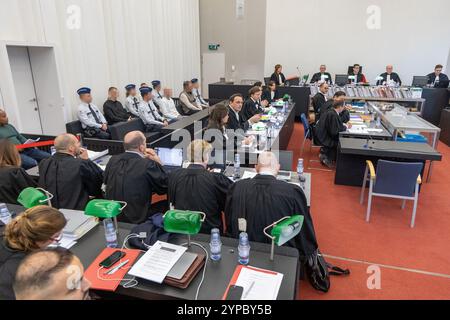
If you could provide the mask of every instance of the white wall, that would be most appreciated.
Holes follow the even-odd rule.
[[[369,82],[374,82],[375,77],[385,71],[386,64],[393,64],[405,84],[410,84],[414,75],[424,75],[432,72],[436,64],[446,64],[450,46],[450,0],[322,0],[318,1],[304,0],[267,0],[265,67],[265,74],[270,76],[276,63],[284,64],[285,74],[295,74],[297,65],[301,67],[302,74],[312,74],[318,71],[320,64],[326,64],[332,75],[346,73],[348,66],[357,63],[364,65],[364,72]],[[381,9],[381,30],[369,30],[366,25],[369,15],[365,12],[370,5],[378,5]]]
[[[183,80],[200,76],[200,56],[199,7],[198,0],[19,0],[0,0],[0,41],[13,41],[38,43],[50,43],[55,45],[61,80],[61,86],[65,99],[67,121],[75,118],[78,101],[76,90],[83,85],[93,88],[94,101],[100,108],[106,99],[108,86],[117,86],[122,89],[122,100],[124,96],[123,86],[130,83],[150,82],[155,79],[161,80],[163,85],[173,87],[175,94],[182,89]],[[71,4],[81,7],[81,29],[70,30],[67,26],[67,21],[70,16],[66,11]],[[3,97],[6,103],[7,88],[0,87]]]

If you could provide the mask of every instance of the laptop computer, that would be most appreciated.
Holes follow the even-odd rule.
[[[170,172],[171,171],[181,168],[183,164],[183,149],[158,148],[154,148],[156,152],[160,158],[162,163],[163,163],[165,169]]]
[[[412,87],[426,87],[428,83],[429,79],[428,76],[414,76],[413,79],[412,83]]]

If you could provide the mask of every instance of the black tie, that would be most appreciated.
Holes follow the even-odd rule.
[[[94,113],[94,111],[90,104],[88,106],[97,124],[102,124],[95,111]]]
[[[148,105],[152,114],[154,119],[157,120],[157,118],[154,112],[152,106],[151,108],[150,102]]]
[[[138,112],[138,105],[137,98],[135,97],[133,97],[134,104],[133,104],[137,112]]]

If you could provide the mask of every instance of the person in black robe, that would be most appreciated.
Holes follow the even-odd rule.
[[[361,67],[359,64],[355,64],[353,67],[352,73],[351,71],[349,74],[349,76],[355,76],[355,78],[354,80],[350,79],[348,81],[349,84],[364,84],[368,83],[368,82],[365,76],[362,72]]]
[[[243,105],[243,96],[240,94],[236,94],[231,96],[229,102],[228,108],[228,112],[229,118],[226,127],[229,130],[235,130],[233,131],[240,130],[245,132],[249,129],[252,124],[259,122],[261,118],[261,114],[256,114],[251,118],[247,120],[245,116],[242,111]]]
[[[126,111],[121,102],[117,100],[119,94],[117,88],[111,87],[108,91],[108,100],[104,103],[103,108],[105,117],[110,126],[117,123],[130,121],[132,119],[132,115]]]
[[[388,85],[390,81],[394,81],[396,83],[400,86],[402,85],[402,82],[398,74],[394,72],[393,71],[393,67],[392,65],[388,65],[386,68],[386,72],[381,74],[380,77],[382,77],[382,80],[378,80],[377,83],[377,85]]]
[[[300,187],[286,182],[277,180],[277,176],[280,168],[277,158],[272,152],[265,152],[260,155],[256,168],[258,175],[252,179],[247,179],[236,182],[230,189],[227,197],[225,213],[228,233],[231,237],[238,238],[241,231],[246,231],[249,236],[249,240],[262,243],[271,243],[271,240],[264,235],[263,230],[268,226],[284,217],[295,215],[303,215],[304,221],[300,234],[288,242],[286,245],[297,248],[300,252],[300,256],[303,258],[312,254],[318,249],[312,218],[309,211],[305,195]],[[248,222],[246,230],[239,230],[239,219],[244,219]]]
[[[165,207],[162,203],[160,208],[152,207],[152,194],[155,193],[162,195],[167,193],[167,174],[154,150],[147,149],[146,144],[146,139],[142,132],[136,131],[127,134],[124,139],[125,154],[113,156],[110,160],[106,168],[104,182],[106,186],[106,198],[112,200],[127,202],[127,205],[121,214],[118,218],[119,221],[128,223],[139,224],[145,222],[152,215],[156,213],[160,213],[164,214],[168,208],[167,201]]]
[[[447,75],[442,73],[443,66],[441,65],[436,65],[435,70],[434,72],[427,75],[428,79],[428,84],[433,86],[435,88],[448,88],[449,86],[449,79]]]
[[[328,110],[320,119],[317,125],[317,138],[322,146],[321,153],[321,162],[327,166],[332,168],[332,162],[336,160],[337,148],[339,141],[339,133],[347,130],[347,126],[343,123],[340,117],[340,113],[344,110],[345,107],[344,102],[338,102],[333,104],[333,108]],[[348,127],[351,127],[351,124],[348,124]]]
[[[270,80],[275,82],[277,86],[284,86],[286,82],[286,78],[284,74],[282,72],[282,66],[279,64],[278,63],[275,67],[275,71],[274,72],[271,76]]]
[[[39,186],[54,195],[51,201],[53,207],[66,209],[79,210],[84,210],[91,197],[102,197],[102,192],[103,172],[100,167],[88,158],[87,151],[81,148],[81,144],[75,136],[70,134],[65,134],[55,138],[55,146],[56,152],[52,157],[41,162],[39,166]]]
[[[269,104],[278,100],[282,98],[277,88],[277,86],[275,82],[274,81],[270,81],[268,84],[267,89],[263,92],[261,100],[264,101],[264,100],[268,102],[268,104]]]
[[[212,147],[208,142],[200,140],[194,140],[188,147],[188,159],[191,163],[188,168],[176,170],[169,175],[169,182],[168,195],[169,201],[175,209],[197,211],[202,212],[206,214],[206,220],[202,223],[201,233],[210,233],[211,229],[217,228],[223,233],[223,225],[221,215],[225,207],[226,196],[232,181],[222,174],[208,171],[207,166],[211,155]]]
[[[253,87],[249,92],[249,97],[245,102],[242,109],[242,113],[247,120],[252,118],[256,115],[259,114],[263,114],[266,107],[267,107],[268,103],[267,101],[261,101],[262,91],[260,87]]]
[[[330,73],[326,72],[326,67],[325,65],[321,65],[320,68],[320,72],[314,74],[310,82],[312,84],[321,82],[325,82],[332,86],[333,83],[332,78]]]
[[[0,203],[18,204],[17,199],[19,195],[25,188],[32,187],[36,187],[37,183],[27,173],[21,166],[21,158],[16,148],[13,143],[6,139],[2,139],[0,142]]]
[[[337,91],[333,97],[333,99],[326,102],[321,109],[319,116],[317,119],[318,122],[322,116],[329,110],[333,108],[333,104],[335,103],[342,102],[346,103],[345,102],[346,93],[342,91]],[[350,120],[350,113],[346,105],[346,108],[339,114],[341,119],[343,123],[348,123]]]
[[[316,122],[319,117],[321,110],[325,104],[328,100],[328,95],[329,87],[327,83],[322,83],[319,88],[319,92],[313,97],[312,102],[312,106],[313,106],[316,117]]]

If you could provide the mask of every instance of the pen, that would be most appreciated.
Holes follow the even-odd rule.
[[[129,263],[130,260],[127,260],[123,262],[114,268],[104,274],[108,275],[111,275],[117,272],[117,271],[128,263]]]
[[[243,299],[244,298],[248,298],[247,297],[249,293],[252,289],[255,284],[255,281],[253,281],[249,287],[244,295]]]

